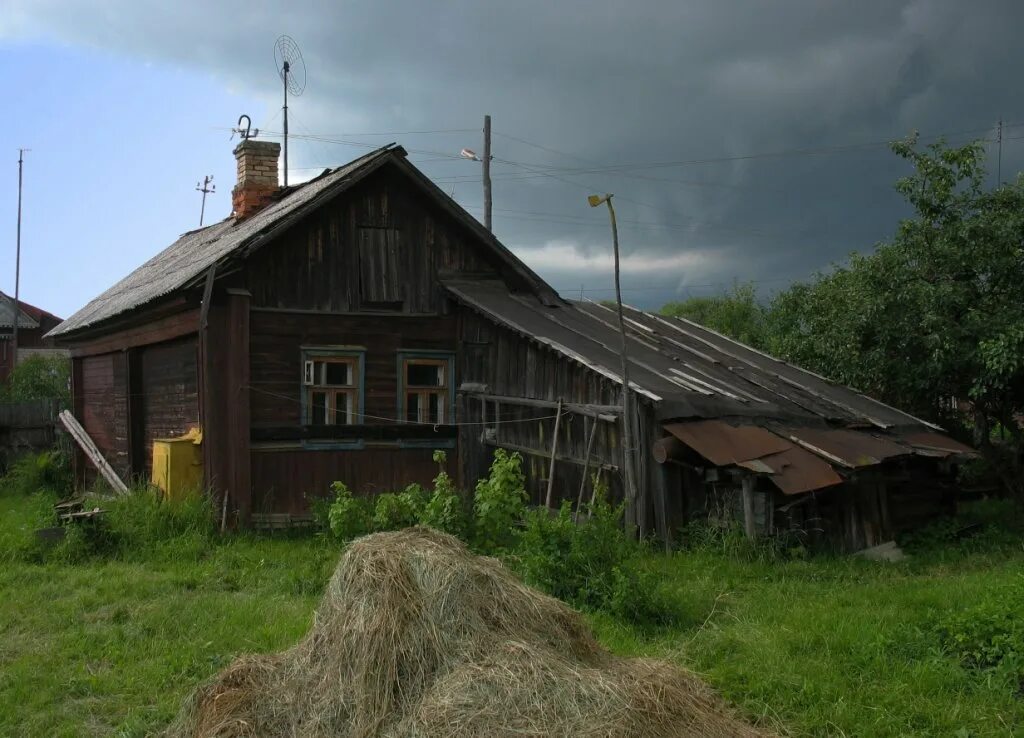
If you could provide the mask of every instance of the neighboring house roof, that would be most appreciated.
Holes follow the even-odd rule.
[[[18,299],[19,319],[18,324],[19,328],[30,329],[38,328],[48,318],[53,322],[59,322],[60,318],[48,312]],[[13,328],[15,299],[0,291],[0,328]]]
[[[301,185],[285,189],[278,200],[241,222],[229,218],[208,227],[186,233],[174,243],[97,297],[49,333],[49,337],[62,336],[92,326],[142,306],[196,282],[210,267],[237,256],[244,256],[265,243],[304,215],[344,192],[385,163],[394,163],[444,209],[472,231],[503,261],[549,302],[557,300],[555,292],[471,216],[406,160],[406,150],[392,144],[373,151],[341,167],[326,171],[319,177]]]

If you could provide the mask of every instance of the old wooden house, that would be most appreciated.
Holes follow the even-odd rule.
[[[593,474],[603,474],[614,495],[622,496],[621,391],[616,314],[601,305],[566,301],[408,161],[402,147],[384,147],[298,186],[278,187],[278,144],[248,139],[237,147],[238,174],[232,218],[185,235],[51,331],[73,353],[73,411],[108,461],[124,478],[149,475],[153,440],[201,427],[206,486],[239,524],[258,523],[269,515],[305,515],[312,497],[326,494],[331,481],[342,480],[361,495],[429,481],[437,471],[431,452],[446,448],[449,470],[466,490],[485,472],[495,447],[522,452],[534,502],[544,502],[550,485],[554,500],[587,498]],[[948,475],[955,461],[970,451],[926,423],[693,324],[627,309],[632,386],[637,402],[639,495],[627,501],[630,520],[667,538],[687,519],[738,516],[753,534],[797,528],[819,530],[846,548],[861,548],[949,505]]]
[[[0,384],[6,382],[15,365],[31,355],[65,355],[66,351],[56,348],[53,339],[43,337],[61,322],[61,318],[19,299],[16,308],[14,298],[0,291]],[[17,357],[15,357],[14,332],[15,319],[17,319]]]

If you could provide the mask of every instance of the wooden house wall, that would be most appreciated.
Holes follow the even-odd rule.
[[[446,309],[447,300],[436,279],[439,271],[497,275],[500,269],[484,257],[472,233],[415,191],[400,173],[386,169],[369,176],[367,180],[295,225],[273,244],[255,253],[248,262],[247,275],[254,306],[339,312],[374,311],[379,312],[438,313]]]
[[[76,376],[80,377],[80,386],[75,387],[76,401],[81,403],[81,423],[98,448],[117,473],[123,477],[130,473],[130,460],[127,398],[128,399],[126,354],[120,351],[75,359],[81,364],[76,370]],[[90,467],[84,469],[86,482],[95,478],[95,470]]]
[[[432,461],[433,448],[397,448],[394,444],[368,445],[364,448],[351,450],[319,450],[304,448],[254,448],[251,454],[253,489],[252,509],[254,513],[287,513],[298,515],[308,513],[310,500],[327,495],[333,481],[343,481],[355,495],[370,496],[386,492],[399,491],[414,481],[428,487],[438,472],[438,466]],[[455,476],[455,456],[449,453],[447,471]]]
[[[376,417],[369,424],[385,423],[398,418],[398,355],[400,351],[457,351],[455,316],[348,316],[259,311],[252,311],[250,319],[250,351],[251,415],[253,428],[295,427],[301,424],[302,366],[302,347],[344,346],[364,350],[365,394],[364,413]]]
[[[614,405],[620,401],[618,385],[569,359],[510,330],[497,325],[467,308],[461,311],[458,366],[461,382],[484,386],[490,395],[585,404]],[[467,394],[460,398],[460,418],[470,424],[459,430],[464,479],[475,480],[485,475],[497,446],[522,454],[528,490],[533,504],[545,503],[556,414],[556,408],[531,407],[508,402],[489,401]],[[559,425],[553,493],[555,504],[566,498],[576,502],[580,492],[590,428],[597,423],[589,476],[599,472],[608,484],[611,497],[621,500],[619,424],[565,412]],[[584,498],[589,499],[592,489],[589,478],[584,486]]]
[[[200,425],[197,376],[197,341],[194,335],[163,343],[142,347],[133,369],[137,366],[140,376],[132,382],[140,391],[139,404],[133,404],[132,411],[141,415],[137,426],[140,430],[141,449],[136,449],[136,457],[144,466],[144,474],[149,475],[152,470],[152,449],[154,439],[179,436]]]

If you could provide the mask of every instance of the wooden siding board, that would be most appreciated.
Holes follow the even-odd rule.
[[[402,449],[384,446],[353,450],[313,450],[303,449],[271,450],[253,449],[251,453],[254,488],[252,512],[301,514],[308,511],[310,499],[328,496],[332,481],[343,481],[356,495],[371,496],[385,492],[398,491],[414,481],[429,486],[439,470],[432,458],[433,449]],[[448,455],[447,470],[453,477],[457,474],[455,455]]]
[[[159,438],[178,436],[199,425],[197,373],[197,343],[194,335],[178,340],[144,347],[139,353],[140,384],[142,394],[140,411],[142,416],[141,425],[141,443],[146,475],[151,474],[153,441]]]
[[[384,169],[370,176],[347,194],[289,228],[276,242],[251,255],[247,269],[254,307],[300,308],[348,313],[360,309],[361,278],[368,277],[374,288],[366,298],[375,303],[401,303],[401,311],[412,313],[443,313],[447,299],[436,278],[440,271],[471,272],[496,276],[499,270],[491,255],[484,256],[474,238],[459,223],[424,196],[408,186],[401,173]],[[384,235],[380,253],[367,263],[363,243],[375,231]]]
[[[120,351],[80,358],[81,376],[80,390],[75,403],[81,407],[80,422],[104,457],[121,477],[128,471],[129,461],[126,397],[127,392],[123,358]],[[85,482],[95,477],[95,472],[86,468]]]

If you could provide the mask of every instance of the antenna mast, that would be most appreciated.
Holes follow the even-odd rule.
[[[288,186],[288,97],[290,91],[293,96],[300,96],[305,88],[306,78],[304,60],[297,44],[290,36],[282,35],[277,40],[275,44],[275,60],[283,85],[283,180],[284,186]]]

